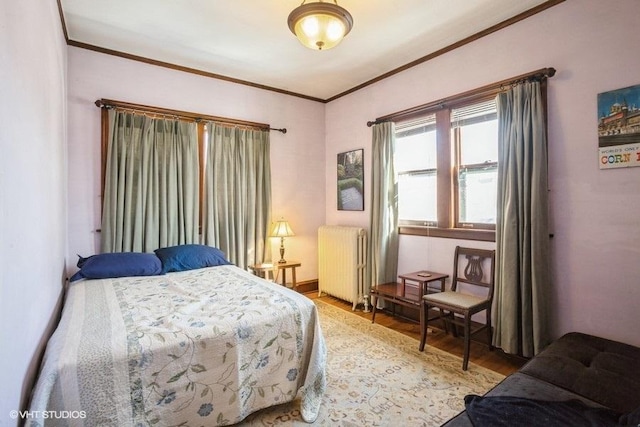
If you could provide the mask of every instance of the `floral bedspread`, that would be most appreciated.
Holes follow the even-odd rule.
[[[59,326],[49,342],[32,402],[29,425],[144,426],[209,426],[235,424],[257,410],[299,398],[302,418],[309,423],[317,417],[325,383],[326,350],[315,305],[305,297],[284,287],[256,277],[234,266],[219,266],[160,276],[78,281],[71,284]]]

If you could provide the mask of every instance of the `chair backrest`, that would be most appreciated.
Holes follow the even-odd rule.
[[[492,301],[494,285],[495,255],[495,250],[469,248],[457,246],[455,251],[454,264],[454,272],[452,282],[452,291],[457,291],[459,284],[465,284],[487,288],[487,299]]]

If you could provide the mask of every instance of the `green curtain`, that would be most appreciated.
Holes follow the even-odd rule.
[[[499,129],[498,194],[498,212],[496,230],[497,262],[493,320],[495,326],[494,344],[509,353],[532,357],[545,347],[550,341],[549,326],[550,277],[548,215],[547,149],[545,108],[540,81],[519,84],[497,97]]]
[[[242,268],[247,268],[250,264],[259,263],[271,257],[270,245],[266,244],[269,231],[271,200],[270,143],[269,130],[259,130],[245,129],[208,122],[207,157],[205,171],[205,211],[203,223],[204,243],[222,249],[230,261]]]
[[[397,180],[394,167],[395,135],[395,124],[391,122],[385,122],[374,125],[372,131],[372,156],[370,234],[368,255],[369,275],[369,282],[371,287],[384,283],[397,281],[398,248],[399,246],[398,221]]]
[[[180,244],[197,243],[198,239],[199,192],[197,131],[195,123],[163,118],[157,118],[112,109],[108,111],[109,131],[103,200],[101,252],[150,252],[158,248]]]

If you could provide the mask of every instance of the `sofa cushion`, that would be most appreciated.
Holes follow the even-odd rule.
[[[598,337],[574,332],[563,336],[551,344],[519,370],[534,377],[571,391],[620,413],[630,412],[640,406],[640,348]]]

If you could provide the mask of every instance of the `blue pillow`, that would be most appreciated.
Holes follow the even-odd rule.
[[[80,256],[78,253],[77,257],[78,256],[77,266],[78,268],[82,268],[83,266],[92,256],[86,257],[87,258]]]
[[[81,267],[79,271],[70,278],[71,282],[84,278],[91,279],[114,278],[132,276],[149,276],[162,274],[162,264],[159,258],[155,254],[130,252],[124,252],[120,253],[107,253],[95,255],[86,258],[80,257],[77,265]]]
[[[185,271],[189,270],[231,264],[225,257],[223,252],[214,247],[204,245],[192,244],[188,244],[156,249],[155,253],[162,263],[162,269],[163,273]]]

